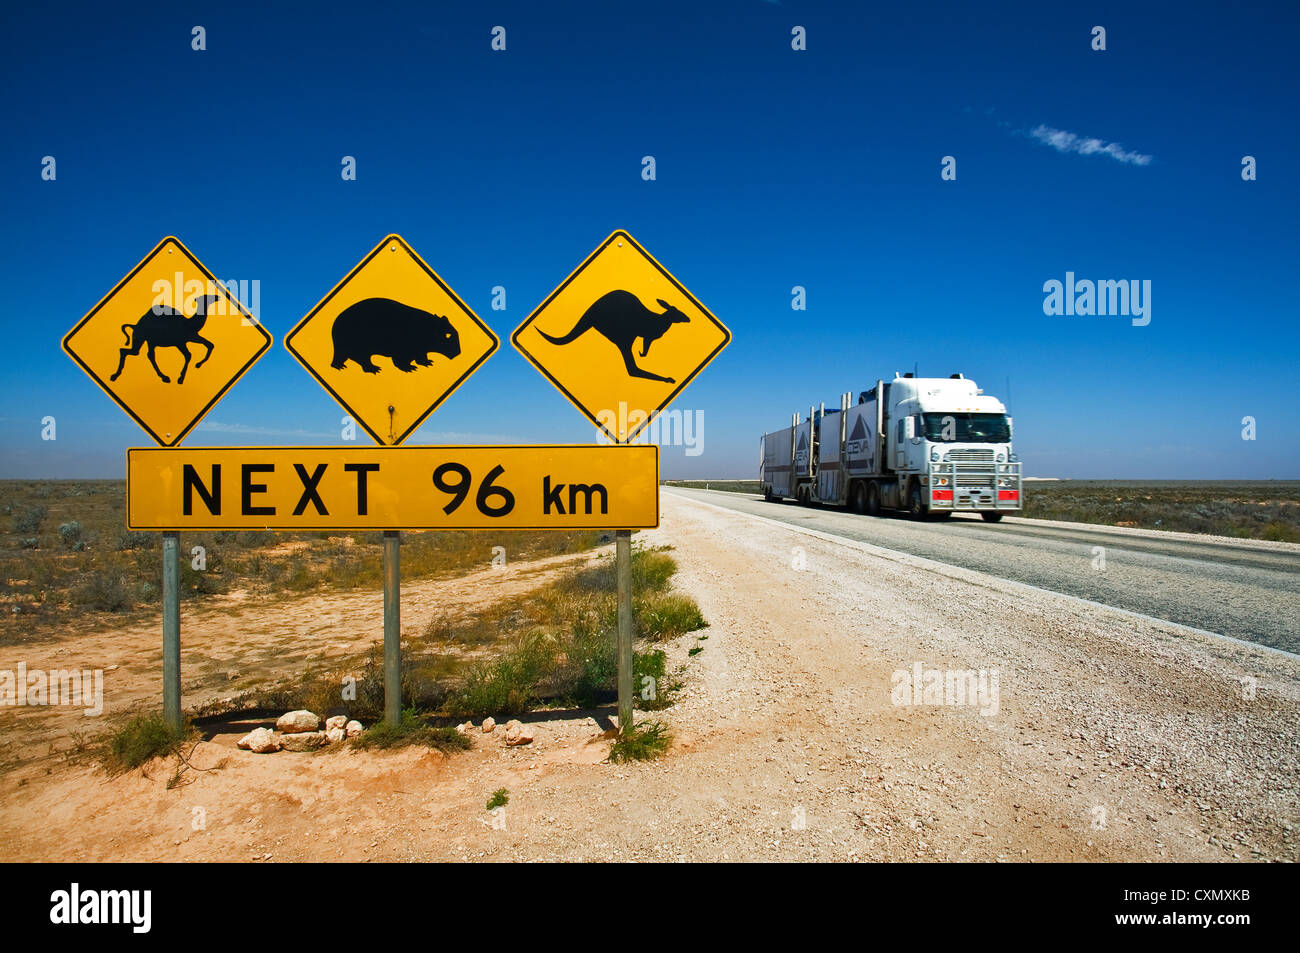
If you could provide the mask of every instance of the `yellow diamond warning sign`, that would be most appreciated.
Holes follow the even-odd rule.
[[[732,339],[728,329],[624,230],[612,233],[512,334],[512,344],[590,420],[616,442],[630,442],[660,410],[667,406]]]
[[[499,347],[499,339],[399,235],[385,237],[285,338],[285,347],[380,445],[399,445]]]
[[[271,344],[271,336],[243,306],[176,237],[166,237],[63,338],[62,349],[161,446],[176,446]]]

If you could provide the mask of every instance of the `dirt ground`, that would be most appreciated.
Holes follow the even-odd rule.
[[[427,750],[254,754],[234,747],[247,725],[231,725],[190,754],[196,769],[168,791],[175,758],[115,778],[60,754],[89,719],[60,708],[0,708],[0,860],[185,861],[406,860],[1296,860],[1300,855],[1297,750],[1300,716],[1300,659],[1151,622],[1046,593],[1030,593],[970,571],[949,572],[667,494],[661,528],[637,538],[675,546],[678,587],[695,596],[711,626],[668,646],[670,666],[685,665],[685,688],[678,704],[656,715],[671,727],[675,743],[663,760],[628,765],[607,763],[606,714],[536,715],[534,744],[507,749],[500,731],[475,734],[473,751],[446,756]],[[340,636],[382,613],[378,592],[289,599],[272,606],[236,598],[186,616],[183,632],[186,704],[233,693],[232,685],[368,645],[375,635]],[[147,624],[104,635],[69,637],[0,657],[0,668],[108,667],[105,701],[113,711],[157,701],[159,627]],[[893,704],[894,672],[928,668],[998,670],[997,706]],[[467,600],[509,598],[579,557],[558,557],[502,574],[485,569],[453,587]],[[445,581],[404,585],[403,626],[419,626],[451,606]],[[490,814],[484,803],[500,787],[510,792],[506,808]]]

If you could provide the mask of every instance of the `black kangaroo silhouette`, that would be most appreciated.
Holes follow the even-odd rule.
[[[375,354],[389,357],[397,369],[404,372],[412,372],[416,365],[427,367],[432,365],[429,354],[439,354],[450,359],[459,356],[460,350],[458,334],[446,317],[433,314],[388,298],[368,298],[349,306],[336,317],[331,330],[334,352],[331,368],[342,369],[348,360],[355,361],[365,373],[378,373],[381,369],[371,361]]]
[[[570,331],[562,336],[556,337],[538,329],[545,339],[556,345],[568,344],[587,331],[594,329],[617,347],[622,355],[629,376],[668,383],[675,383],[674,379],[649,372],[636,366],[632,348],[637,338],[642,340],[641,357],[645,357],[651,344],[665,334],[673,324],[689,322],[689,317],[662,299],[656,302],[666,310],[658,314],[646,308],[632,292],[616,290],[604,295],[591,305]]]
[[[122,372],[126,358],[132,355],[138,355],[142,347],[147,346],[147,358],[163,383],[170,383],[170,378],[163,374],[156,361],[155,352],[157,348],[174,347],[183,352],[185,361],[176,383],[183,384],[192,358],[188,347],[192,343],[205,345],[206,353],[194,366],[199,369],[208,360],[214,349],[213,343],[199,335],[207,320],[207,309],[221,298],[215,294],[196,298],[196,309],[194,315],[188,318],[181,312],[169,307],[155,305],[134,324],[125,324],[121,326],[126,339],[126,346],[121,348],[117,370],[109,378],[115,382]]]

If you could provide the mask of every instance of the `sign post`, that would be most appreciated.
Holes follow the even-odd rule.
[[[634,724],[633,707],[633,634],[631,552],[631,530],[621,529],[616,534],[617,638],[618,715],[620,732],[628,732]]]
[[[62,338],[62,349],[162,447],[175,447],[271,345],[271,335],[178,239],[169,235],[156,247]],[[181,726],[179,595],[179,536],[175,526],[157,526],[162,530],[163,712],[167,725],[178,732]]]
[[[179,599],[179,532],[166,530],[162,535],[162,558],[163,684],[163,711],[165,723],[174,731],[179,731],[182,724],[181,707]]]
[[[732,339],[729,330],[626,231],[616,230],[512,333],[512,345],[614,444],[630,444]],[[620,733],[633,729],[633,639],[631,530],[623,526],[616,533],[618,704]]]
[[[384,531],[384,668],[385,690],[385,720],[393,727],[400,725],[402,707],[401,698],[400,611],[400,531]]]

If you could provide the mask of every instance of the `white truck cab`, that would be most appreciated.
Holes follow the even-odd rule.
[[[999,514],[1022,509],[1020,464],[1012,448],[1012,421],[999,398],[983,394],[974,381],[957,375],[950,378],[899,377],[890,382],[886,412],[890,421],[887,437],[889,466],[901,479],[894,505],[914,510],[917,498],[925,512],[942,513],[974,511]]]

